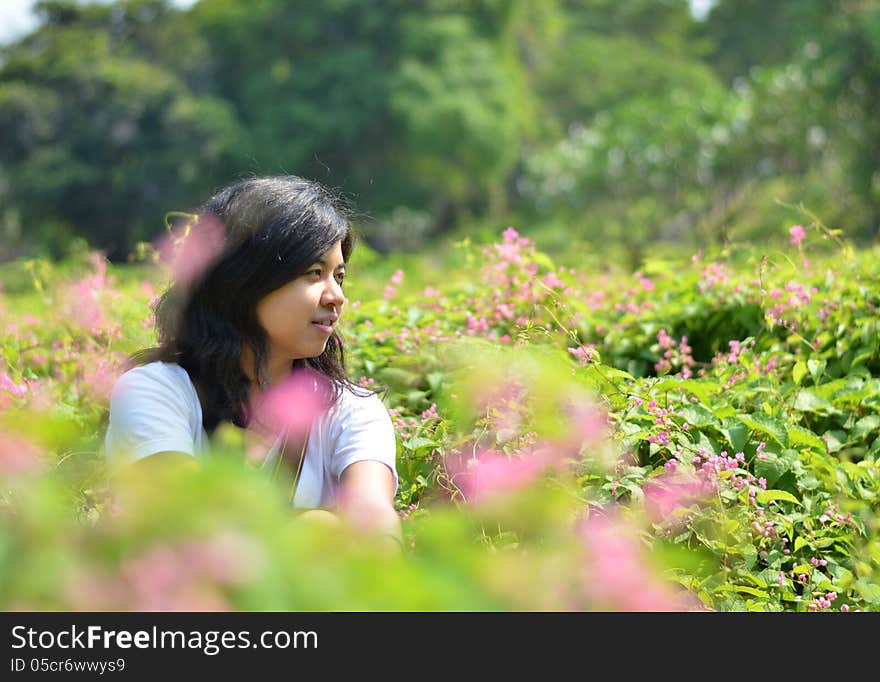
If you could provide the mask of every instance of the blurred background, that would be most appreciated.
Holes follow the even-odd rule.
[[[562,263],[576,263],[580,254],[597,251],[635,269],[647,253],[785,238],[800,205],[862,245],[877,239],[880,222],[880,4],[875,0],[388,0],[382,2],[274,0],[121,0],[94,3],[66,0],[2,0],[0,78],[0,261],[37,256],[63,258],[75,243],[103,250],[114,263],[128,260],[139,242],[157,238],[166,212],[190,210],[222,185],[251,174],[295,173],[320,181],[350,197],[365,241],[380,254],[425,251],[452,240],[495,238],[510,224]]]

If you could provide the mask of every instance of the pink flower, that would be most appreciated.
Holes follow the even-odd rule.
[[[464,495],[467,501],[478,504],[506,492],[513,492],[525,488],[539,477],[550,464],[550,459],[541,453],[527,453],[520,457],[508,456],[491,448],[477,452],[476,456],[457,460],[451,459],[447,462],[454,481]]]
[[[391,277],[391,282],[394,284],[399,284],[403,281],[404,275],[403,271],[401,269],[397,269]]]
[[[561,288],[565,286],[565,283],[558,277],[553,273],[548,273],[542,280],[548,287],[555,288]]]
[[[0,389],[9,393],[17,397],[23,397],[27,392],[26,386],[17,384],[5,373],[0,371]]]
[[[329,407],[330,387],[329,382],[321,375],[314,371],[306,369],[297,369],[280,383],[264,392],[253,404],[253,420],[276,433],[291,431],[298,433],[304,433],[319,414]]]
[[[615,463],[608,458],[612,453],[601,447],[610,437],[609,421],[608,416],[601,406],[589,399],[579,398],[566,403],[563,408],[566,423],[571,426],[567,433],[556,442],[563,451],[571,453],[578,452],[586,448],[593,454],[598,456],[608,467]]]
[[[689,507],[707,498],[708,494],[701,480],[689,475],[676,473],[674,468],[671,473],[660,475],[649,480],[644,486],[644,503],[646,512],[654,523],[674,522],[680,524],[681,516],[676,514],[677,510]]]
[[[432,403],[430,407],[422,412],[420,416],[422,421],[427,421],[433,419],[439,419],[439,416],[437,412],[436,403]]]
[[[579,532],[585,551],[585,555],[581,579],[582,589],[588,608],[613,611],[648,612],[695,610],[700,608],[698,601],[689,592],[683,592],[672,584],[664,581],[652,570],[650,561],[635,529],[616,515],[602,516],[593,514],[580,525]]]
[[[62,307],[67,317],[79,328],[91,332],[98,332],[106,327],[108,323],[99,302],[103,291],[96,284],[93,277],[85,277],[77,282],[64,288],[62,295],[63,300]]]
[[[652,280],[645,276],[641,272],[637,272],[633,275],[638,281],[643,290],[647,291],[651,291],[655,288]]]
[[[225,228],[220,219],[211,214],[203,214],[199,216],[192,216],[189,221],[171,231],[159,239],[157,246],[161,261],[171,272],[176,282],[187,286],[202,276],[218,259],[223,249]]]
[[[503,232],[502,236],[505,243],[514,243],[518,240],[519,235],[516,229],[510,226]]]
[[[216,583],[227,585],[244,585],[253,580],[265,569],[267,562],[263,548],[250,536],[236,530],[220,530],[210,538],[195,540],[181,546],[177,553],[189,572]]]
[[[577,359],[580,365],[588,365],[593,359],[593,351],[595,347],[594,344],[585,344],[587,345],[582,345],[576,348],[568,348],[567,351]]]
[[[806,235],[805,229],[800,225],[794,225],[789,229],[790,239],[792,245],[797,245],[802,242]]]
[[[98,356],[85,354],[78,360],[83,373],[82,381],[86,393],[94,399],[101,401],[109,399],[114,385],[117,379],[122,372],[125,358],[122,354],[110,354],[106,356]]]
[[[0,474],[10,476],[37,472],[43,468],[39,453],[35,445],[23,437],[11,435],[1,435],[0,440]]]

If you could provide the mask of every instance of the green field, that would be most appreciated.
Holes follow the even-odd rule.
[[[240,434],[233,426],[216,432],[212,457],[199,472],[168,477],[160,494],[131,490],[124,499],[109,487],[101,451],[109,391],[127,353],[153,343],[149,303],[165,284],[164,272],[148,263],[115,267],[87,250],[61,263],[15,261],[0,268],[2,325],[0,377],[0,606],[5,610],[559,610],[880,611],[880,543],[877,539],[880,484],[880,250],[854,250],[841,235],[813,222],[796,245],[784,229],[777,246],[738,248],[645,260],[638,273],[613,269],[594,254],[584,254],[582,267],[563,267],[511,228],[484,245],[463,240],[434,255],[381,257],[364,248],[352,258],[342,330],[351,378],[382,392],[397,429],[399,487],[396,499],[407,545],[404,556],[390,556],[342,528],[317,528],[295,521],[277,491],[244,461]]]

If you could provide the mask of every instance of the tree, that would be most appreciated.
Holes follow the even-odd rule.
[[[42,2],[43,23],[37,31],[4,51],[0,79],[0,125],[5,143],[0,151],[3,204],[8,207],[2,220],[19,226],[28,239],[42,241],[57,256],[71,234],[80,234],[118,260],[127,256],[138,240],[153,239],[162,228],[162,216],[168,210],[190,208],[205,186],[225,176],[239,130],[233,113],[221,100],[193,95],[179,78],[157,64],[146,61],[121,38],[128,34],[123,21],[113,8],[94,7],[80,8],[74,2]],[[163,2],[128,3],[157,11],[169,11]],[[140,19],[154,21],[153,15]]]
[[[233,104],[247,134],[245,144],[257,172],[295,172],[313,177],[351,193],[365,212],[382,217],[400,206],[426,209],[433,216],[433,232],[447,228],[461,210],[497,208],[504,201],[504,181],[517,156],[517,140],[526,125],[527,97],[506,32],[519,4],[490,0],[433,0],[366,3],[349,0],[319,3],[266,0],[246,4],[224,0],[204,0],[193,9],[193,17],[211,50],[213,92]]]
[[[710,61],[727,80],[744,77],[757,67],[777,65],[782,71],[789,65],[803,74],[806,95],[810,98],[809,114],[817,121],[813,133],[826,139],[829,161],[846,167],[850,186],[844,190],[856,198],[860,208],[846,217],[849,225],[856,229],[856,236],[868,237],[880,234],[880,125],[877,115],[880,99],[880,4],[875,0],[780,0],[770,3],[753,0],[719,0],[708,16],[702,34],[715,44]]]

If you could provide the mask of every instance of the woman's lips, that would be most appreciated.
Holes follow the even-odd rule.
[[[329,335],[333,333],[333,329],[332,326],[315,322],[311,323],[318,328],[322,332]]]

